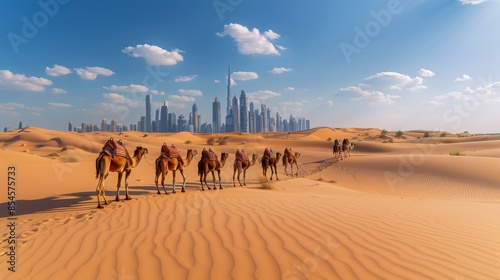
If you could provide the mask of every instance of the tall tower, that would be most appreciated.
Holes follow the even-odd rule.
[[[231,93],[230,95],[231,82],[230,65],[228,65],[228,73],[227,82],[228,80],[227,89],[227,101],[226,116],[230,115],[231,109]]]
[[[232,112],[233,128],[232,132],[239,132],[240,130],[239,110],[238,102],[238,99],[235,95],[233,98]]]
[[[222,131],[220,131],[221,123],[221,112],[220,103],[217,98],[218,97],[215,97],[215,101],[213,102],[212,115],[212,129],[213,133],[218,133]]]
[[[168,111],[167,102],[164,102],[164,103],[160,110],[160,127],[159,131],[162,132],[168,132]]]
[[[152,131],[151,126],[152,122],[151,115],[151,95],[147,94],[149,95],[146,95],[146,110],[145,123],[144,128],[145,126],[145,132],[150,132]]]
[[[199,133],[199,123],[198,112],[198,108],[195,102],[192,107],[192,118],[193,132],[195,133]]]
[[[249,121],[249,132],[251,133],[255,133],[256,131],[255,127],[255,123],[254,106],[253,101],[251,101],[249,105],[249,115],[248,113]]]
[[[240,132],[249,132],[248,112],[248,109],[246,95],[244,90],[241,90],[240,99]]]

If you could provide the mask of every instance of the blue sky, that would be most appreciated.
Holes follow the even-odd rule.
[[[256,104],[264,103],[283,116],[293,115],[310,119],[313,126],[348,127],[376,127],[390,130],[437,129],[459,132],[466,130],[477,133],[499,132],[500,80],[500,33],[500,2],[495,0],[420,0],[356,1],[259,1],[239,0],[191,1],[109,1],[43,0],[39,1],[0,1],[0,126],[15,128],[20,120],[24,124],[65,131],[69,120],[78,126],[82,122],[99,124],[102,118],[115,119],[120,124],[136,123],[145,112],[144,101],[146,94],[153,94],[154,110],[167,100],[170,112],[188,115],[193,103],[197,103],[203,122],[211,122],[211,105],[216,95],[225,109],[227,67],[229,63],[234,81],[231,93],[239,95],[243,89]]]

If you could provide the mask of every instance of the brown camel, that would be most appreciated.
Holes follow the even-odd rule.
[[[300,157],[300,153],[296,152],[292,155],[293,154],[283,156],[283,164],[285,168],[285,172],[288,177],[287,168],[288,164],[290,164],[291,177],[292,176],[293,178],[293,165],[297,166],[296,167],[296,171],[295,175],[298,176],[299,169],[298,166],[298,158]]]
[[[233,165],[234,166],[233,175],[233,183],[234,187],[236,187],[235,180],[235,176],[237,171],[237,178],[240,185],[241,187],[242,185],[240,179],[240,175],[242,170],[243,172],[243,185],[247,186],[246,185],[246,180],[245,182],[246,176],[246,170],[251,166],[255,165],[256,161],[257,161],[259,156],[256,153],[252,154],[252,160],[242,160],[237,157]]]
[[[135,168],[139,163],[142,158],[142,156],[148,153],[147,148],[137,147],[134,152],[134,156],[127,158],[119,156],[112,157],[112,156],[102,152],[96,160],[96,179],[99,179],[96,189],[98,201],[98,208],[103,208],[100,202],[100,197],[102,196],[104,200],[104,204],[107,205],[108,203],[105,196],[104,180],[106,179],[110,172],[118,172],[118,177],[116,199],[114,200],[119,201],[119,194],[121,183],[123,173],[125,173],[125,181],[126,201],[131,199],[128,192],[128,178],[131,172],[132,168]]]
[[[271,173],[270,180],[272,180],[273,176],[274,173],[276,177],[276,180],[279,180],[277,173],[277,164],[281,158],[281,153],[278,152],[274,157],[263,157],[261,163],[262,163],[263,173],[264,177],[267,178],[267,170],[269,166],[271,170]]]
[[[224,167],[226,161],[229,156],[228,154],[223,152],[221,155],[221,160],[209,160],[201,159],[198,164],[198,173],[200,177],[200,181],[202,189],[202,191],[205,191],[203,182],[205,184],[210,191],[211,189],[207,183],[206,179],[209,172],[211,172],[213,178],[214,190],[216,189],[215,175],[214,172],[217,171],[219,180],[219,189],[223,189],[221,185],[221,180],[220,171],[222,167]]]
[[[336,140],[335,138],[333,149],[333,153],[335,162],[336,162],[342,159],[342,146],[337,138]]]
[[[155,182],[157,189],[157,194],[160,194],[158,183],[158,179],[161,173],[161,184],[164,190],[165,194],[169,195],[165,188],[164,181],[168,171],[173,171],[173,181],[172,192],[176,194],[175,184],[176,186],[176,171],[179,170],[183,178],[182,191],[180,192],[185,192],[185,188],[186,178],[184,175],[184,167],[188,167],[192,160],[197,153],[197,150],[188,149],[186,159],[182,159],[182,157],[167,157],[163,157],[161,154],[155,161]]]

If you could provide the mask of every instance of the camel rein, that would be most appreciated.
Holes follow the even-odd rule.
[[[146,154],[144,154],[144,158],[145,158],[147,163],[152,166],[155,164],[150,163],[150,162],[147,158]]]

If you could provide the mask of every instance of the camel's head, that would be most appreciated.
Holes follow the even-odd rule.
[[[295,152],[295,157],[298,158],[300,157],[300,153],[299,152]]]
[[[252,161],[257,161],[259,157],[260,156],[256,153],[253,153],[252,156]]]
[[[141,147],[143,146],[137,146],[135,152],[134,151],[134,156],[139,155],[141,156],[145,154],[148,154],[148,149],[146,148]]]
[[[227,160],[227,159],[229,156],[229,154],[224,152],[222,152],[221,155],[221,160]]]

